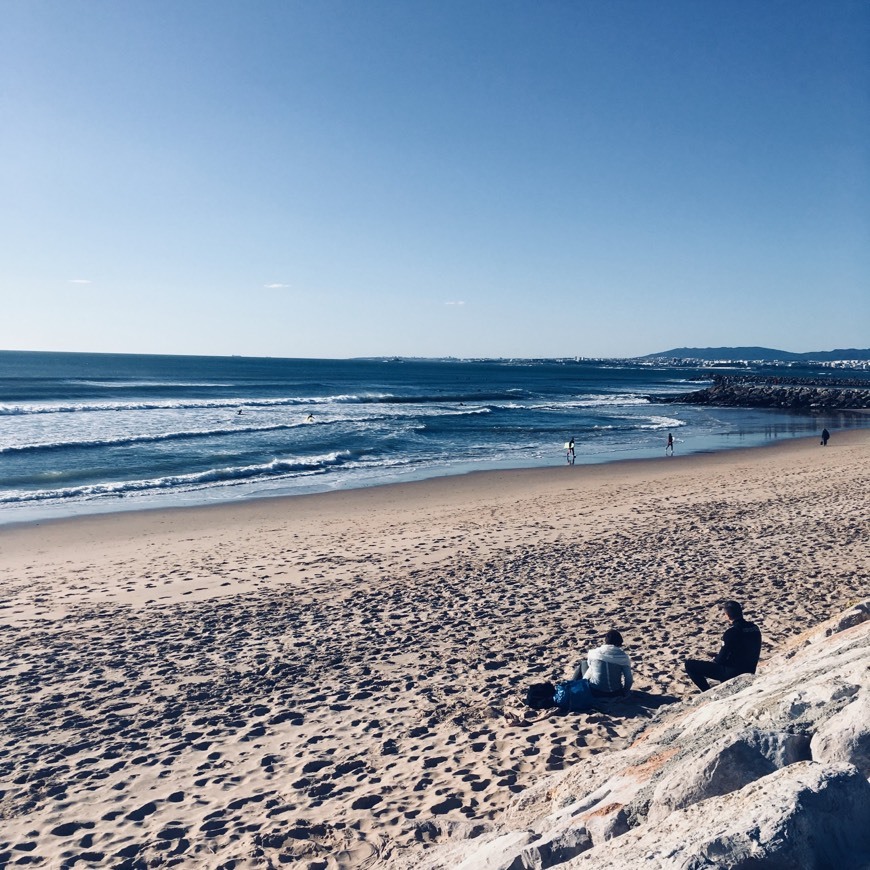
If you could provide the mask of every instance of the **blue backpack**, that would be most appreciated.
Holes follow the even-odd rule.
[[[594,702],[589,681],[585,679],[564,681],[556,684],[553,701],[563,711],[577,712],[589,710]]]

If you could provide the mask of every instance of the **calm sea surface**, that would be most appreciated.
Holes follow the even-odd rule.
[[[518,361],[304,360],[0,352],[0,523],[133,508],[178,506],[374,485],[477,470],[565,464],[564,442],[575,437],[578,464],[663,455],[668,431],[674,434],[677,454],[743,447],[862,423],[860,416],[807,416],[776,411],[708,408],[656,404],[655,395],[696,389],[710,381],[713,370],[597,361]],[[778,373],[830,376],[830,371],[803,366]]]

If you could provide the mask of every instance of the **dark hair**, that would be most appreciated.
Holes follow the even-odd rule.
[[[731,600],[722,603],[721,608],[731,620],[742,618],[743,614],[742,607],[738,602]]]
[[[617,646],[622,646],[623,640],[621,633],[615,629],[611,629],[606,634],[604,639],[606,644]]]

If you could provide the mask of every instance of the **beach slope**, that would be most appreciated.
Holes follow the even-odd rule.
[[[825,449],[812,439],[726,453],[604,465],[475,474],[379,488],[197,509],[120,514],[0,529],[0,862],[82,866],[323,867],[386,866],[414,851],[484,830],[514,798],[541,778],[599,752],[624,748],[631,733],[662,706],[695,693],[681,672],[682,658],[713,655],[724,627],[713,605],[724,597],[739,599],[764,633],[763,661],[782,642],[848,607],[867,593],[870,435],[859,430],[836,434]],[[600,711],[515,724],[522,691],[531,682],[562,679],[610,626],[621,630],[636,671],[634,698]]]

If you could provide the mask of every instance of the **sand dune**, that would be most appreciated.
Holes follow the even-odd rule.
[[[710,606],[724,597],[738,598],[765,633],[764,658],[778,644],[868,594],[869,439],[866,432],[837,433],[825,450],[814,439],[717,455],[542,470],[478,474],[412,484],[204,509],[123,514],[0,529],[0,863],[46,866],[359,867],[388,865],[393,857],[495,819],[516,792],[578,759],[616,746],[661,704],[695,691],[681,673],[681,658],[714,653],[724,626]],[[635,695],[594,712],[511,724],[528,683],[567,677],[580,657],[610,626],[621,629],[636,670]]]

